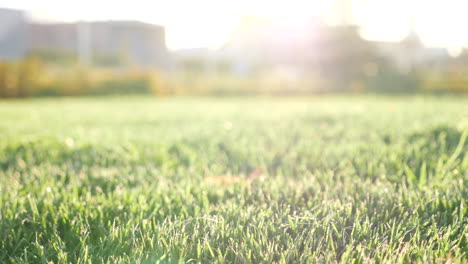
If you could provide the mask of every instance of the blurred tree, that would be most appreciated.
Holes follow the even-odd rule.
[[[0,62],[0,97],[11,97],[15,96],[16,88],[16,82],[17,78],[15,77],[14,66],[13,64],[4,62]]]
[[[377,68],[383,59],[379,57],[375,49],[370,42],[364,41],[359,35],[355,26],[343,25],[334,27],[326,26],[319,27],[318,37],[313,40],[311,44],[313,52],[308,58],[308,65],[319,72],[324,78],[332,81],[334,91],[345,91],[349,90],[351,84],[366,78],[366,66],[373,62]]]
[[[38,59],[45,63],[48,63],[62,65],[69,65],[74,64],[77,62],[77,58],[76,54],[50,49],[34,49],[29,52],[27,57],[33,57]]]
[[[200,58],[195,57],[191,58],[188,58],[181,61],[181,65],[184,72],[187,73],[200,73],[204,71],[205,69],[205,62],[203,58]]]
[[[223,59],[218,59],[220,60],[216,61],[216,72],[220,74],[227,74],[232,73],[232,64],[229,60]]]
[[[18,97],[25,97],[31,94],[32,91],[39,88],[41,75],[43,74],[41,71],[42,67],[40,58],[35,57],[31,56],[26,58],[19,63],[18,73],[17,78],[18,78],[17,83],[17,90],[16,92]]]
[[[320,74],[325,79],[331,81],[331,92],[361,92],[365,91],[392,92],[406,92],[413,91],[418,88],[418,81],[417,74],[413,72],[405,74],[399,72],[393,64],[385,57],[380,55],[373,43],[362,39],[358,32],[358,27],[349,25],[342,25],[338,26],[320,26],[317,36],[310,44],[312,48],[307,59],[307,65]]]
[[[92,63],[93,61],[93,66],[111,67],[124,66],[128,64],[128,56],[119,55],[105,54],[101,54],[93,56]]]
[[[446,63],[450,67],[446,67],[450,69],[455,69],[459,68],[468,67],[468,48],[463,48],[459,55],[455,57],[449,59]]]

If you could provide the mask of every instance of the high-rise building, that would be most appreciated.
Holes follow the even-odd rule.
[[[20,58],[25,55],[26,49],[26,29],[27,21],[24,12],[19,10],[16,10],[0,8],[0,59],[16,59]]]
[[[40,23],[28,21],[22,11],[6,9],[0,9],[0,59],[17,59],[34,52],[54,52],[76,56],[83,63],[90,64],[95,59],[106,57],[122,59],[128,64],[145,67],[155,67],[167,70],[170,64],[170,58],[165,39],[165,27],[133,21],[113,21],[66,23]]]

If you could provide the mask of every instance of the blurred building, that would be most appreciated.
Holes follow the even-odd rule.
[[[419,36],[414,29],[411,29],[409,33],[405,38],[398,42],[383,42],[375,41],[374,43],[380,53],[389,59],[399,68],[404,71],[407,71],[422,66],[439,67],[443,65],[444,61],[448,59],[449,55],[446,48],[436,48],[426,47],[421,40]]]
[[[24,12],[17,10],[8,9],[0,8],[0,59],[17,59],[22,57],[25,53],[27,48],[26,45],[26,29],[27,23],[26,18]]]
[[[124,61],[126,65],[133,65],[147,67],[169,68],[170,58],[165,39],[165,27],[133,21],[115,21],[68,23],[38,23],[29,21],[23,11],[0,9],[0,59],[16,59],[35,52],[56,52],[78,56],[82,62],[90,63],[106,61],[107,63]]]
[[[252,73],[259,69],[289,68],[289,72],[293,71],[299,74],[310,70],[335,72],[344,67],[352,68],[357,66],[356,62],[361,61],[364,65],[371,61],[377,62],[380,57],[385,58],[396,68],[404,72],[420,67],[441,67],[448,58],[447,49],[425,47],[415,30],[411,30],[407,37],[398,42],[367,41],[360,36],[358,27],[348,24],[344,24],[340,26],[332,26],[322,23],[318,20],[312,20],[300,27],[293,27],[263,19],[255,18],[246,18],[241,23],[237,30],[223,47],[216,50],[196,49],[180,51],[175,54],[178,62],[188,61],[192,64],[198,63],[205,72],[215,70],[220,62],[229,62],[233,73],[242,75]]]

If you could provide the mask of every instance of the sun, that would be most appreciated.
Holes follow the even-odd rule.
[[[312,18],[320,16],[324,14],[331,9],[333,1],[305,0],[292,0],[290,1],[255,1],[244,8],[244,13],[269,19],[281,24],[288,26],[296,26],[304,24]]]
[[[177,16],[166,24],[167,30],[167,43],[170,49],[176,50],[178,49],[202,47],[215,48],[222,46],[230,37],[240,24],[243,18],[248,17],[257,17],[262,19],[266,19],[278,24],[289,27],[297,27],[303,25],[313,17],[319,16],[330,9],[332,1],[307,0],[277,1],[267,1],[263,0],[253,1],[242,0],[221,6],[211,3],[202,0],[202,4],[185,9],[190,12],[179,11]],[[192,12],[195,8],[197,12]]]

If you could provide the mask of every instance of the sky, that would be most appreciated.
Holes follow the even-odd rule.
[[[337,3],[345,0],[164,0],[134,0],[130,1],[104,0],[86,0],[74,1],[52,0],[1,0],[0,7],[23,9],[30,13],[33,19],[55,21],[100,20],[136,20],[166,26],[168,48],[173,50],[186,48],[215,47],[222,45],[237,27],[243,17],[254,16],[272,20],[291,26],[298,26],[312,19],[320,18],[331,24],[339,22],[338,12],[347,13],[350,21],[361,26],[362,34],[365,38],[373,40],[398,41],[407,35],[411,24],[427,46],[457,49],[468,44],[468,35],[466,31],[468,20],[466,13],[468,9],[468,0],[351,0],[351,4]]]

